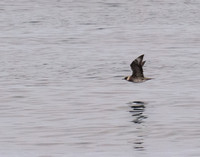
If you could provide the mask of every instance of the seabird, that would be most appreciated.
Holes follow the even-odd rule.
[[[151,79],[152,78],[148,78],[144,77],[143,72],[143,65],[144,65],[146,61],[143,61],[144,54],[140,56],[133,61],[130,65],[130,66],[132,70],[132,75],[130,76],[126,76],[124,79],[128,81],[138,83],[146,81]]]

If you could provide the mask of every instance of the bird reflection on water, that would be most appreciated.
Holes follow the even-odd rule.
[[[136,124],[140,124],[144,123],[144,119],[148,118],[146,117],[148,116],[144,115],[145,107],[146,103],[141,101],[134,101],[129,103],[131,110],[128,111],[132,114],[132,116],[135,118],[131,121]],[[134,149],[138,151],[143,151],[145,150],[144,145],[144,141],[143,130],[142,132],[143,128],[143,125],[138,125],[136,129],[139,130],[137,136],[137,137],[133,143],[134,145]]]
[[[143,120],[147,118],[148,117],[144,115],[145,105],[147,103],[140,101],[134,101],[130,103],[130,108],[132,109],[128,112],[132,113],[132,115],[134,118],[132,122],[137,123],[143,123]]]

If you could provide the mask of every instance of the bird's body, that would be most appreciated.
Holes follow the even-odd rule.
[[[125,76],[125,78],[127,81],[138,83],[141,83],[151,79],[152,78],[141,77],[137,77],[137,78],[130,76],[129,77],[128,75],[127,80]]]
[[[126,76],[124,79],[131,82],[140,83],[151,79],[152,78],[148,78],[144,77],[143,72],[143,65],[145,64],[145,60],[144,62],[143,59],[144,55],[142,55],[140,56],[133,61],[130,65],[132,70],[132,75],[130,76]]]

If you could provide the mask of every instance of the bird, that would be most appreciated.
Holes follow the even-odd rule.
[[[143,71],[143,67],[146,61],[143,61],[144,54],[141,55],[134,60],[132,62],[130,65],[130,66],[132,70],[132,75],[130,76],[126,76],[124,79],[131,82],[137,83],[141,83],[151,79],[153,78],[150,78],[144,77]]]

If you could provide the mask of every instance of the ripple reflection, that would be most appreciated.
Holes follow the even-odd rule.
[[[144,125],[140,125],[144,123],[144,119],[148,118],[147,117],[144,113],[146,107],[146,103],[142,101],[133,101],[129,103],[128,103],[130,108],[129,112],[131,113],[134,118],[131,122],[135,123],[133,124],[139,124],[137,125],[136,126],[136,136],[133,143],[133,148],[137,151],[143,151],[145,150],[144,143]]]
[[[129,103],[130,105],[131,110],[129,112],[133,114],[131,115],[135,118],[131,121],[134,123],[140,124],[144,122],[143,120],[147,118],[148,117],[144,115],[145,107],[146,103],[141,101],[134,101]]]

